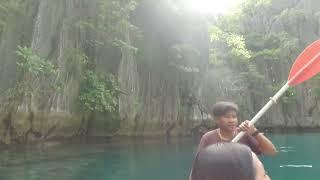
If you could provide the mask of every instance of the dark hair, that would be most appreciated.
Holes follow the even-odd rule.
[[[230,111],[236,111],[234,112],[238,113],[239,109],[237,105],[235,103],[231,102],[223,101],[219,101],[221,102],[217,102],[213,107],[212,113],[214,117],[219,117],[224,115]]]
[[[255,170],[253,164],[252,151],[246,146],[241,144],[235,143],[217,143],[209,146],[198,153],[195,159],[194,165],[192,171],[192,180],[255,180]]]

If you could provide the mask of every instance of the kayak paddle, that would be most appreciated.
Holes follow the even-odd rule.
[[[250,120],[249,125],[254,124],[255,124],[259,119],[272,105],[276,103],[278,99],[290,86],[294,86],[303,82],[307,80],[316,75],[316,74],[320,72],[320,40],[317,40],[310,45],[298,56],[293,65],[290,71],[289,75],[288,80],[284,86],[272,97],[270,99],[266,105]],[[232,141],[233,142],[237,142],[242,138],[245,133],[245,132],[241,131]]]

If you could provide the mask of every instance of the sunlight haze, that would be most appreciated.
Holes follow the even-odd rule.
[[[185,1],[188,7],[193,11],[194,11],[206,14],[223,14],[230,13],[232,9],[233,9],[238,5],[244,1],[245,0],[187,0]]]

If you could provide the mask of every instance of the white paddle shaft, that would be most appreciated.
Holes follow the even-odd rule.
[[[278,99],[290,86],[289,87],[288,81],[275,95],[271,98],[270,99],[266,105],[255,115],[249,123],[249,125],[255,124],[264,113],[274,104],[275,104]],[[245,133],[245,132],[241,131],[232,141],[233,142],[237,142],[242,138]]]

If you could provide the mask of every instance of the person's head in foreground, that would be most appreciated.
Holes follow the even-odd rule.
[[[269,176],[266,173],[263,165],[254,153],[246,146],[241,144],[235,143],[220,143],[218,144],[214,144],[207,147],[198,153],[194,163],[192,176],[192,180],[270,180]]]

